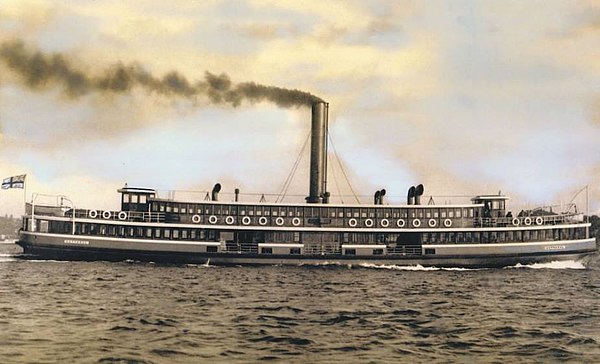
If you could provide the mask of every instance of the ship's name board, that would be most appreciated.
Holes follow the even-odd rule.
[[[546,246],[545,245],[544,250],[548,251],[557,250],[562,250],[566,249],[566,246],[564,245],[555,245],[551,246]]]
[[[67,244],[88,245],[89,245],[89,241],[82,240],[64,239],[64,243]]]

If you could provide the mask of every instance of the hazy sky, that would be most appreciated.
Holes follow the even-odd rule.
[[[28,173],[28,192],[67,194],[79,207],[115,208],[119,200],[115,190],[124,184],[168,190],[209,190],[215,182],[222,182],[224,191],[278,193],[308,135],[311,111],[305,106],[281,107],[269,101],[246,100],[234,107],[205,88],[224,84],[206,81],[225,73],[233,84],[251,82],[308,92],[330,102],[330,129],[335,147],[356,192],[370,196],[376,189],[386,188],[392,200],[403,201],[410,185],[425,183],[425,195],[466,195],[502,192],[530,206],[570,200],[573,194],[589,183],[593,212],[600,208],[600,1],[309,1],[283,0],[207,1],[54,1],[0,0],[0,177]],[[27,66],[8,58],[15,49],[47,63],[55,74],[44,78],[37,68],[26,78]],[[117,68],[152,76],[152,82],[105,86],[98,79],[118,80]],[[0,191],[0,213],[22,213],[21,190]],[[304,196],[308,192],[307,154],[288,193]],[[61,62],[94,85],[73,91],[61,79],[66,74]],[[329,191],[351,193],[338,168],[330,172]]]

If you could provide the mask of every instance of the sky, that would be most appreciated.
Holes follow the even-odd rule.
[[[308,153],[300,153],[310,129],[310,109],[305,102],[282,103],[269,95],[242,93],[235,103],[223,95],[254,83],[265,90],[319,98],[330,103],[330,135],[336,154],[330,149],[329,189],[335,202],[353,203],[353,191],[367,203],[376,189],[386,188],[389,203],[404,203],[409,186],[424,183],[426,196],[434,195],[436,203],[463,202],[466,195],[508,193],[514,208],[569,202],[577,192],[588,185],[592,213],[600,210],[600,1],[585,0],[543,1],[299,1],[295,0],[183,1],[98,0],[92,1],[0,0],[0,177],[27,174],[27,194],[64,194],[81,208],[118,208],[119,199],[116,190],[124,185],[157,188],[163,195],[174,189],[181,198],[200,198],[219,181],[226,201],[236,187],[246,194],[244,201],[256,201],[263,192],[269,202],[275,200],[300,154],[300,162],[284,201],[301,201],[308,192]],[[22,214],[23,190],[0,190],[0,214]],[[581,211],[585,209],[585,193],[575,198]],[[44,62],[53,75],[42,74],[38,62]]]

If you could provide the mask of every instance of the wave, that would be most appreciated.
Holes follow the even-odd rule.
[[[513,266],[507,267],[505,268],[514,269],[522,268],[535,269],[571,269],[580,270],[587,269],[585,265],[580,261],[570,260],[565,261],[553,261],[546,263],[536,263],[528,264],[524,265],[519,263]]]
[[[369,263],[362,263],[357,266],[364,268],[381,269],[397,270],[412,271],[436,271],[440,270],[455,271],[466,271],[479,270],[482,268],[473,268],[451,267],[426,267],[419,264],[415,265],[402,266],[396,265],[375,264]]]

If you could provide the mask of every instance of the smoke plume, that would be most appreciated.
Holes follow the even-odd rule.
[[[176,71],[172,71],[160,77],[151,74],[138,64],[127,64],[117,63],[99,72],[88,73],[76,67],[63,55],[58,53],[48,54],[27,49],[22,41],[13,41],[0,44],[0,58],[11,70],[19,75],[26,86],[32,89],[41,89],[54,86],[61,86],[68,97],[75,98],[94,92],[119,94],[129,92],[134,88],[142,88],[149,92],[167,96],[193,99],[204,96],[214,104],[227,104],[237,107],[244,101],[251,102],[270,101],[281,107],[289,107],[307,105],[322,100],[316,96],[300,90],[263,85],[252,82],[246,82],[234,84],[226,74],[216,75],[206,71],[203,80],[192,82]]]

